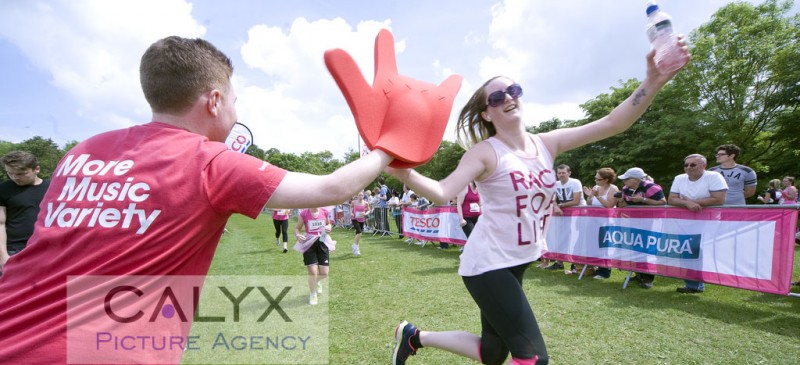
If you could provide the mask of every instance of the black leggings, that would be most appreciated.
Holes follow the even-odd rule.
[[[482,362],[486,364],[502,364],[510,352],[513,358],[522,359],[530,359],[538,356],[537,365],[547,364],[549,359],[544,341],[533,313],[521,285],[524,273],[529,264],[524,264],[519,266],[491,271],[476,276],[462,277],[467,289],[480,309],[482,327],[480,353]]]
[[[288,220],[273,220],[273,222],[275,229],[275,238],[279,238],[282,233],[283,236],[283,241],[281,242],[288,242]]]
[[[472,217],[463,217],[466,222],[466,223],[462,228],[463,232],[465,233],[466,237],[470,236],[473,229],[479,218],[479,216],[476,216]]]

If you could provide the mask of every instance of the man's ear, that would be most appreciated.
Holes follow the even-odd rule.
[[[219,114],[222,103],[222,95],[221,91],[217,89],[214,89],[209,92],[208,97],[206,104],[208,110],[213,116],[217,116]]]

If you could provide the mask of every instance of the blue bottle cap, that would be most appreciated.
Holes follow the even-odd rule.
[[[659,8],[658,5],[653,3],[654,4],[650,4],[646,9],[646,14],[649,15],[653,12],[654,12],[660,9]]]

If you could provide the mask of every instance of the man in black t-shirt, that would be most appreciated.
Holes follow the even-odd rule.
[[[0,159],[10,180],[0,183],[0,271],[10,257],[24,249],[33,232],[34,225],[39,211],[39,206],[49,185],[49,181],[39,178],[40,169],[37,158],[33,154],[22,151],[11,151]]]

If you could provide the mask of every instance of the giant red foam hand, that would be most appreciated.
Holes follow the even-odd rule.
[[[374,54],[375,70],[373,85],[368,85],[354,60],[348,53],[340,49],[327,50],[324,57],[326,65],[344,96],[354,116],[359,132],[367,147],[371,149],[380,149],[395,158],[389,166],[397,168],[409,168],[423,164],[430,160],[440,145],[448,120],[455,97],[461,85],[462,77],[458,75],[452,75],[438,86],[397,74],[393,35],[384,28],[376,37]]]

